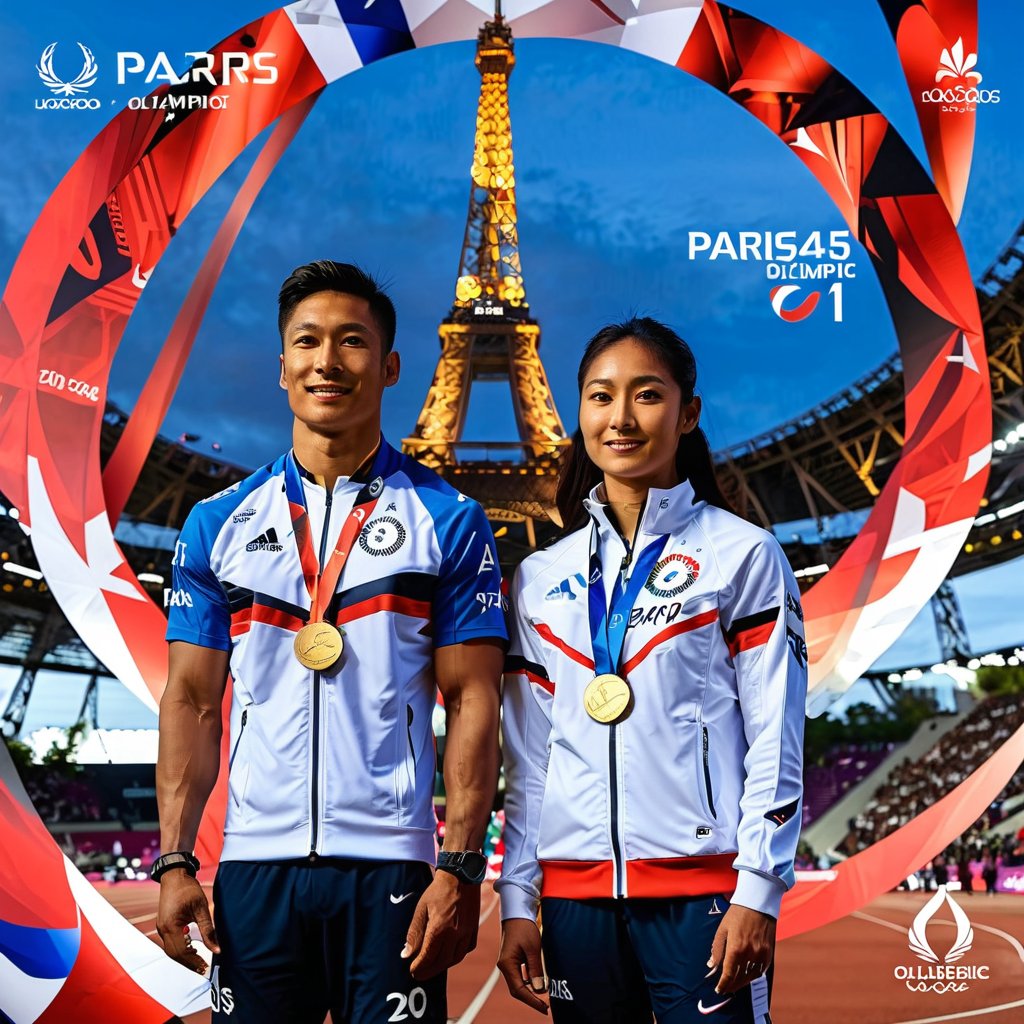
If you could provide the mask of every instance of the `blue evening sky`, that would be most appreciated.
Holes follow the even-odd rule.
[[[786,325],[771,311],[763,264],[687,259],[688,231],[840,231],[846,226],[823,190],[783,144],[731,101],[674,69],[614,48],[571,41],[522,39],[510,88],[521,250],[528,300],[543,329],[542,354],[565,426],[575,425],[578,352],[597,326],[639,310],[668,320],[687,338],[697,353],[708,435],[716,448],[739,442],[801,413],[884,361],[897,347],[882,297],[863,251],[854,243],[857,277],[844,285],[844,321],[835,324],[826,297],[813,316]],[[355,261],[387,281],[398,308],[402,379],[385,397],[384,432],[396,443],[413,428],[438,357],[437,324],[451,304],[466,213],[478,79],[472,42],[401,54],[349,76],[326,90],[256,203],[221,278],[163,432],[200,434],[199,451],[219,442],[227,459],[255,467],[289,444],[290,418],[277,378],[276,290],[293,266],[323,256]],[[60,177],[111,115],[152,87],[115,84],[116,51],[166,52],[179,71],[188,64],[184,51],[205,49],[268,9],[264,3],[86,4],[58,1],[5,9],[0,16],[5,54],[0,77],[0,279],[5,280],[26,233]],[[980,277],[1024,217],[1024,154],[1018,142],[1024,109],[1017,81],[1022,12],[1016,0],[981,0],[978,68],[1003,102],[979,109],[971,182],[960,229],[972,271]],[[920,156],[924,152],[894,46],[874,0],[749,0],[739,6],[804,41],[843,72],[889,117]],[[110,398],[130,409],[203,254],[257,150],[250,146],[189,218],[158,266],[128,327],[112,374]],[[1014,565],[957,583],[974,648],[1024,641],[1010,598],[1024,596]],[[99,64],[99,112],[35,111],[34,101],[47,95],[33,67],[47,44],[57,41],[56,70],[68,77],[78,71],[77,40],[91,47]],[[493,388],[472,393],[469,439],[512,439],[511,402]],[[890,665],[931,659],[938,651],[928,610],[883,660]]]

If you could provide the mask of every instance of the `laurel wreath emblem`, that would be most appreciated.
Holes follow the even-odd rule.
[[[83,53],[84,63],[82,70],[71,82],[65,82],[56,75],[53,68],[53,56],[58,43],[54,42],[45,47],[36,69],[42,81],[54,94],[68,96],[86,92],[95,83],[98,73],[98,66],[91,50],[79,41],[77,44]]]

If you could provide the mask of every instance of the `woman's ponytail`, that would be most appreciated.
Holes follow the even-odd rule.
[[[734,510],[721,491],[714,469],[712,456],[707,438],[700,426],[681,436],[676,450],[676,467],[680,480],[688,479],[695,493],[697,499],[734,513]]]

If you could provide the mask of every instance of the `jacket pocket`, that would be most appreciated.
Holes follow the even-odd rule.
[[[249,775],[249,757],[243,748],[247,746],[245,740],[251,708],[246,707],[242,712],[239,731],[229,758],[228,775],[229,793],[235,806],[240,808],[244,801]]]
[[[701,761],[699,774],[700,784],[705,807],[713,819],[717,820],[711,774],[710,765],[709,734],[706,725],[702,725],[701,729],[700,754]]]
[[[414,717],[412,705],[406,705],[405,728],[400,728],[399,744],[401,752],[396,764],[396,794],[400,819],[403,812],[409,808],[413,801],[415,788],[416,770],[416,762],[412,729]]]

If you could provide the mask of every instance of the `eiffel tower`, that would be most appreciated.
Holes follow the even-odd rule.
[[[503,561],[516,562],[536,543],[536,524],[548,521],[553,514],[558,455],[568,443],[539,355],[540,327],[530,314],[520,262],[508,88],[508,79],[515,64],[512,31],[503,19],[499,0],[493,17],[479,30],[475,64],[481,74],[468,214],[453,305],[439,327],[441,351],[434,377],[412,436],[403,440],[403,450],[445,477],[460,490],[481,502],[493,522],[507,525],[496,530]],[[506,382],[510,388],[519,440],[462,442],[471,386],[476,381]]]

